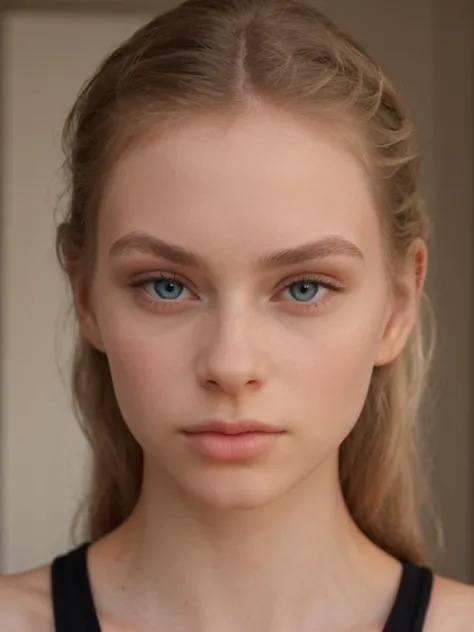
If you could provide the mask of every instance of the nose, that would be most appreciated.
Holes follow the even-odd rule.
[[[240,314],[221,315],[217,322],[213,321],[209,328],[209,333],[205,336],[201,346],[198,361],[198,381],[205,389],[237,396],[240,392],[259,389],[266,381],[266,373],[263,353],[259,345],[263,342],[262,332],[258,333],[256,324],[251,322],[251,318],[240,311]]]

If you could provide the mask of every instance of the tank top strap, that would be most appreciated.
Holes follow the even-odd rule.
[[[55,632],[101,632],[94,604],[87,568],[87,553],[90,543],[86,542],[75,549],[54,559],[51,568],[51,582]]]
[[[383,632],[422,632],[428,609],[431,597],[433,582],[433,572],[426,567],[418,566],[406,561],[402,561],[403,565],[403,571],[397,595]]]

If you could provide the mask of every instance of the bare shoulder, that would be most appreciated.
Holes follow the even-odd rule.
[[[53,632],[54,628],[51,601],[50,578],[50,566],[45,566],[23,573],[0,577],[0,630],[12,632]]]
[[[436,576],[434,582],[431,602],[426,623],[426,628],[427,632],[473,632],[474,628],[474,586],[468,585],[438,576]]]

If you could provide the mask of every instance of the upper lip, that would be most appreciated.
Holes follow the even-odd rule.
[[[275,426],[254,420],[236,421],[219,421],[206,421],[195,425],[184,430],[185,433],[191,433],[214,432],[224,434],[234,435],[251,432],[257,432],[278,433],[283,431],[283,429]]]

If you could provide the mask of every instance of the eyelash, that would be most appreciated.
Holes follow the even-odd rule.
[[[180,302],[178,299],[174,300],[156,299],[152,298],[148,292],[144,289],[146,285],[163,280],[175,281],[187,288],[190,292],[187,282],[182,279],[176,273],[159,273],[155,276],[151,276],[131,283],[132,288],[139,292],[140,299],[146,301],[148,305],[157,310],[169,309],[174,305]],[[344,287],[339,283],[328,278],[315,275],[301,275],[283,283],[278,289],[278,294],[294,285],[300,283],[313,283],[331,292],[340,293],[344,291]],[[294,301],[295,305],[300,309],[307,310],[323,310],[327,301],[323,299],[312,303],[300,303]]]

